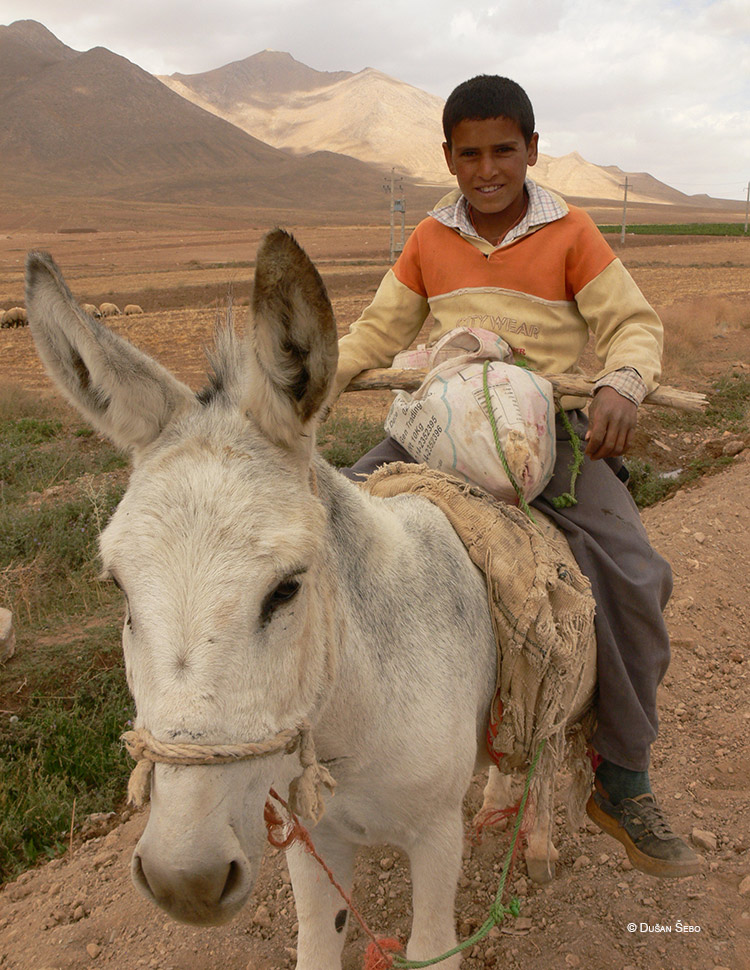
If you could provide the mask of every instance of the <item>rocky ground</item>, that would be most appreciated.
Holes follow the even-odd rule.
[[[643,513],[653,544],[673,563],[676,589],[667,614],[675,651],[661,693],[662,731],[654,752],[653,785],[678,832],[691,838],[706,860],[703,874],[680,881],[656,881],[632,869],[619,845],[589,826],[570,834],[559,808],[559,860],[556,880],[542,889],[529,882],[521,862],[512,877],[512,890],[521,899],[521,915],[494,930],[463,959],[467,970],[494,967],[531,969],[576,967],[606,970],[746,970],[750,965],[750,742],[750,654],[747,647],[750,624],[750,457],[744,451],[727,470]],[[203,970],[207,965],[230,970],[274,970],[294,966],[295,910],[283,856],[270,848],[253,901],[230,926],[200,930],[174,923],[138,896],[129,883],[128,860],[146,818],[126,817],[100,821],[102,834],[76,845],[67,856],[28,873],[0,892],[0,969],[5,970],[67,970],[102,967],[108,970]],[[355,901],[377,934],[406,937],[410,919],[410,890],[404,858],[386,846],[366,852],[359,861]],[[467,845],[457,904],[459,936],[469,936],[483,921],[497,885],[509,834],[496,831],[479,847]],[[360,968],[366,940],[361,930],[352,931],[345,952],[345,970]],[[466,801],[467,827],[481,800],[482,778],[475,779]]]

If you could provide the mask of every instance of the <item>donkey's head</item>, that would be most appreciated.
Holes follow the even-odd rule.
[[[311,479],[315,423],[330,390],[337,360],[336,325],[323,284],[312,264],[290,236],[277,229],[266,237],[258,253],[252,313],[244,346],[228,331],[216,342],[212,388],[198,395],[133,346],[84,313],[75,302],[53,260],[46,254],[32,253],[27,260],[27,303],[31,328],[41,358],[60,389],[96,428],[133,456],[134,469],[127,492],[100,540],[104,572],[121,587],[127,604],[123,640],[127,677],[137,710],[136,727],[146,729],[159,741],[219,745],[263,740],[314,716],[328,684],[336,637],[324,538],[324,514]],[[151,818],[134,857],[134,878],[140,889],[179,919],[217,923],[234,915],[250,893],[263,845],[263,805],[270,785],[286,785],[299,769],[295,757],[281,753],[262,759],[210,767],[157,764],[151,781]]]

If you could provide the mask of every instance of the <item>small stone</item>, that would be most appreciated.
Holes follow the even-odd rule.
[[[606,865],[609,861],[610,857],[607,853],[603,853],[598,856],[597,862],[601,865]]]
[[[700,544],[704,543],[706,539],[706,535],[701,532],[697,532],[693,534],[693,538]]]
[[[79,904],[73,911],[72,917],[75,922],[79,921],[85,918],[86,914],[85,910],[83,906]]]
[[[590,858],[584,854],[578,857],[574,862],[572,867],[575,872],[591,864]]]
[[[717,837],[714,833],[696,828],[692,828],[691,839],[697,847],[710,851],[716,851],[718,845],[718,841]]]
[[[578,967],[580,964],[580,958],[576,955],[572,953],[568,953],[565,957],[565,962],[568,966],[573,967]]]
[[[673,602],[673,607],[676,611],[680,611],[688,609],[694,604],[694,598],[691,596],[687,596],[679,599]]]
[[[515,894],[520,897],[527,897],[529,883],[525,877],[520,876],[514,884],[513,889]]]
[[[380,868],[386,871],[388,871],[392,869],[394,865],[394,858],[386,856],[380,859]]]
[[[95,943],[90,943],[86,945],[86,950],[88,954],[91,959],[95,959],[101,954],[102,950],[101,946]]]
[[[730,457],[733,457],[741,453],[745,447],[745,443],[740,439],[736,439],[725,444],[722,450],[723,455]]]
[[[510,926],[511,932],[522,933],[530,932],[533,927],[533,922],[530,918],[518,917],[508,924]]]
[[[263,928],[269,928],[271,925],[271,920],[270,913],[267,906],[260,904],[257,908],[252,918],[252,923]]]
[[[750,895],[750,875],[744,878],[740,883],[738,890],[741,896],[746,896]]]

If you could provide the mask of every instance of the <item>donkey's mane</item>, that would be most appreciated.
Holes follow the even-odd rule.
[[[243,383],[245,353],[243,341],[238,337],[234,324],[233,309],[231,305],[227,308],[225,319],[222,320],[217,316],[213,337],[213,345],[204,347],[209,370],[208,375],[208,384],[196,394],[199,403],[206,407],[219,402],[228,406],[237,404],[241,396]]]

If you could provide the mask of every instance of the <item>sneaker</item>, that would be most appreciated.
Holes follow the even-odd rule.
[[[615,806],[598,791],[594,790],[588,800],[586,807],[587,814],[602,830],[622,843],[633,866],[643,872],[655,877],[672,878],[694,875],[701,871],[702,859],[681,839],[672,831],[653,794],[649,792],[633,798],[624,798]]]

